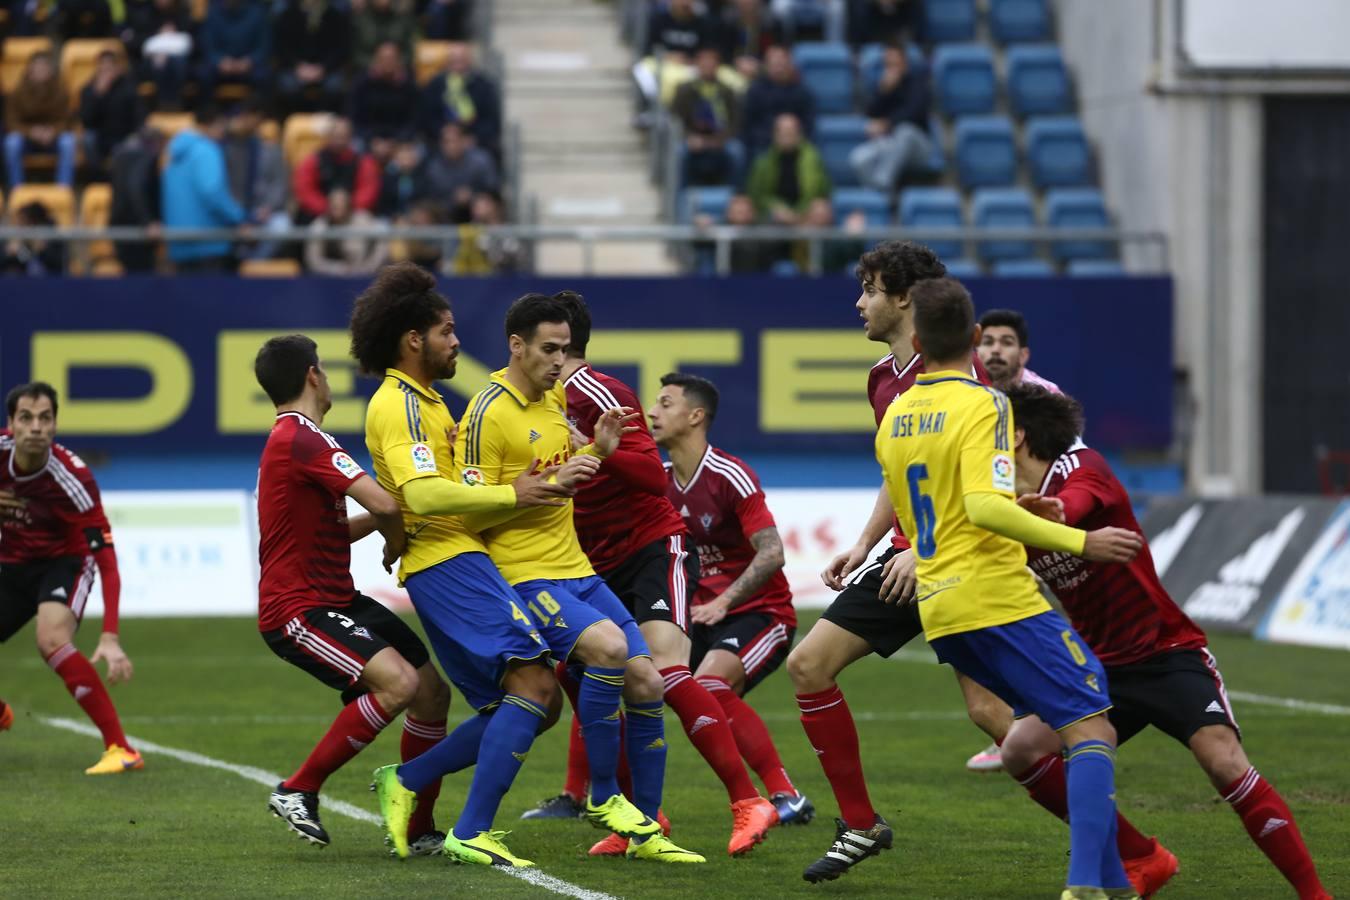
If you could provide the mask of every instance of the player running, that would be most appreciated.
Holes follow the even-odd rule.
[[[120,578],[111,531],[92,472],[79,457],[55,441],[59,397],[52,385],[38,381],[16,387],[6,397],[9,433],[0,433],[0,644],[5,642],[36,616],[37,650],[100,731],[105,749],[99,761],[85,770],[88,775],[115,774],[144,767],[142,756],[129,745],[108,692],[93,663],[106,660],[109,684],[130,680],[134,667],[118,641]],[[96,567],[102,582],[104,610],[100,640],[92,658],[87,658],[72,644],[95,578]],[[7,706],[0,719],[13,721]]]
[[[983,314],[979,321],[982,332],[982,339],[977,351],[995,386],[1005,391],[1018,384],[1036,385],[1055,393],[1061,393],[1059,386],[1026,367],[1031,356],[1028,331],[1024,317],[1020,312],[1006,309],[994,309]]]
[[[1301,900],[1328,899],[1288,805],[1248,761],[1219,670],[1202,631],[1177,606],[1161,585],[1146,542],[1140,554],[1129,564],[1091,562],[1063,554],[1029,549],[1030,566],[1056,593],[1073,624],[1104,665],[1113,707],[1109,714],[1121,744],[1151,724],[1189,748],[1221,796],[1234,808],[1251,838],[1295,888]],[[1114,525],[1143,536],[1127,494],[1103,457],[1077,439],[1083,428],[1081,407],[1073,399],[1025,384],[1008,392],[1015,424],[1016,480],[1018,493],[1058,498],[1068,525],[1088,529]],[[1006,767],[1038,803],[1064,819],[1066,780],[1056,736],[1035,715],[1016,720],[1002,748]],[[1118,841],[1127,871],[1142,895],[1151,896],[1177,871],[1176,857],[1120,819]]]
[[[557,502],[568,491],[530,470],[513,482],[486,490],[469,490],[454,479],[453,438],[455,424],[433,382],[454,376],[459,343],[448,301],[436,291],[435,278],[412,263],[387,266],[355,303],[350,326],[352,353],[365,373],[383,376],[367,410],[366,439],[380,485],[398,501],[409,536],[398,571],[444,670],[472,707],[480,712],[431,745],[406,764],[376,769],[374,785],[389,836],[400,859],[409,855],[408,834],[417,796],[425,803],[443,776],[477,764],[459,820],[445,836],[443,852],[457,862],[526,868],[534,864],[512,854],[491,826],[497,809],[558,695],[546,648],[516,604],[514,594],[489,559],[482,541],[464,525],[461,514],[479,510],[499,510]]]
[[[356,591],[350,572],[350,544],[378,530],[385,540],[385,568],[397,559],[405,547],[404,522],[397,503],[320,427],[331,404],[331,390],[313,339],[296,334],[268,339],[255,358],[255,377],[276,407],[277,417],[262,454],[257,490],[260,537],[259,629],[267,645],[281,658],[342,693],[344,708],[301,767],[272,792],[268,807],[302,838],[323,847],[331,841],[319,818],[319,791],[328,777],[368,745],[395,718],[407,708],[402,749],[406,760],[420,753],[421,732],[443,729],[450,697],[425,648],[413,631],[385,607]],[[426,798],[422,810],[427,827],[411,837],[419,853],[438,851],[445,837],[430,826],[433,798]],[[369,514],[347,519],[346,496],[355,499]]]
[[[663,717],[663,682],[635,620],[596,572],[580,546],[571,503],[527,512],[470,515],[466,522],[482,535],[491,556],[559,660],[582,664],[576,705],[592,778],[585,816],[593,823],[631,839],[625,851],[630,858],[703,863],[703,857],[677,847],[663,833],[657,821],[663,792],[666,750]],[[477,490],[493,490],[541,460],[557,468],[560,481],[590,478],[618,447],[632,410],[616,406],[603,412],[594,424],[594,442],[574,451],[566,411],[566,392],[560,379],[570,340],[569,311],[561,302],[544,294],[526,294],[510,305],[504,322],[511,356],[507,367],[491,374],[489,386],[471,399],[455,446],[464,482]],[[632,804],[620,792],[616,778],[622,735],[633,780]],[[627,728],[620,729],[619,700],[623,697]]]
[[[1000,696],[1019,713],[1035,713],[1054,730],[1067,753],[1070,860],[1063,900],[1110,897],[1137,898],[1117,851],[1114,794],[1114,730],[1105,714],[1110,707],[1105,673],[1099,661],[1041,595],[1027,567],[1024,544],[1101,561],[1129,562],[1143,545],[1137,533],[1107,526],[1088,532],[1039,518],[1013,501],[1015,483],[1011,419],[1006,396],[976,381],[968,371],[969,354],[980,338],[969,293],[956,281],[945,278],[921,282],[910,291],[914,324],[913,346],[926,363],[913,388],[890,405],[877,432],[876,450],[889,494],[905,533],[912,536],[917,560],[917,600],[924,632],[938,657]],[[835,853],[862,856],[871,849],[842,826]],[[1058,503],[1033,498],[1029,505],[1041,511]]]
[[[805,637],[788,655],[787,668],[795,689],[802,725],[831,785],[847,829],[877,853],[892,846],[893,831],[872,805],[863,773],[856,726],[836,678],[845,668],[872,652],[888,658],[923,631],[918,612],[912,603],[915,557],[903,533],[895,526],[890,547],[871,564],[864,567],[869,551],[895,524],[891,501],[882,486],[874,510],[853,548],[837,556],[821,576],[826,585],[840,592]],[[912,346],[913,314],[909,293],[918,282],[944,276],[946,269],[931,250],[914,242],[885,242],[862,256],[857,272],[863,289],[856,303],[868,339],[888,344],[892,351],[868,373],[868,394],[878,424],[890,403],[912,386],[925,365]],[[1011,724],[1011,711],[999,698],[958,672],[958,678],[971,720],[997,742]],[[836,878],[862,858],[838,858],[828,853],[806,868],[803,877],[812,882]],[[963,370],[987,384],[987,376],[974,353]]]
[[[710,445],[706,436],[717,412],[719,396],[716,386],[706,379],[683,372],[663,375],[661,393],[649,412],[655,441],[669,454],[667,496],[687,524],[699,554],[701,574],[691,619],[694,623],[692,659],[698,681],[713,694],[731,722],[740,753],[759,776],[784,822],[808,823],[814,816],[814,806],[791,782],[766,726],[743,696],[779,668],[788,654],[797,625],[789,586],[782,571],[785,550],[755,472],[741,460]]]

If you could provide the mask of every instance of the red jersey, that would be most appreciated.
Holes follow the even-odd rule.
[[[914,385],[917,376],[926,372],[922,358],[916,352],[903,368],[899,367],[893,354],[889,354],[871,368],[868,379],[868,397],[873,407],[876,423],[879,427],[891,403]],[[992,381],[977,354],[972,353],[972,371],[979,383],[992,386]],[[899,527],[898,517],[895,521],[891,542],[893,547],[899,550],[906,550],[911,546]]]
[[[334,439],[297,411],[279,414],[261,456],[257,493],[260,536],[259,630],[276,630],[305,610],[319,606],[348,607],[356,591],[350,571],[350,543],[345,495],[351,484],[366,474]]]
[[[687,485],[680,485],[672,467],[669,463],[668,497],[687,525],[689,533],[699,551],[700,577],[694,604],[703,604],[717,597],[746,571],[756,552],[749,539],[756,532],[776,525],[756,475],[744,462],[709,445]],[[752,596],[733,610],[732,615],[753,611],[769,614],[784,624],[795,627],[796,616],[787,579],[780,568]]]
[[[120,583],[110,525],[102,505],[100,492],[92,473],[80,457],[59,443],[52,443],[46,463],[35,472],[24,474],[17,472],[14,455],[15,440],[7,430],[0,433],[0,491],[8,491],[27,501],[27,507],[19,517],[0,520],[0,565],[30,563],[67,556],[93,556],[102,577],[104,600],[103,631],[116,633],[118,629]]]
[[[673,535],[685,534],[685,525],[665,495],[667,482],[660,455],[643,416],[639,417],[640,430],[624,435],[617,451],[605,459],[593,479],[582,484],[574,499],[574,522],[581,545],[596,572],[602,574],[619,566],[644,546]],[[587,439],[593,438],[595,422],[606,410],[621,406],[642,409],[634,392],[623,383],[584,364],[565,382],[568,419]]]
[[[1063,553],[1027,548],[1029,565],[1055,592],[1073,624],[1105,666],[1133,664],[1169,650],[1205,647],[1206,636],[1174,602],[1159,581],[1147,542],[1136,558],[1126,565],[1094,562]],[[1130,498],[1101,455],[1079,443],[1051,465],[1040,493],[1062,499],[1067,524],[1090,531],[1109,526],[1127,529],[1145,537],[1132,511]]]

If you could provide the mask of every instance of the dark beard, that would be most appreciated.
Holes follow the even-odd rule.
[[[437,361],[430,355],[428,346],[424,344],[422,354],[422,360],[424,368],[433,374],[433,377],[439,380],[448,380],[454,377],[456,369],[456,364],[453,358],[442,363],[438,366]]]

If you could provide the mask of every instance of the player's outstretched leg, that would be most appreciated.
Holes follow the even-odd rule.
[[[956,671],[956,675],[970,717],[973,723],[988,735],[994,742],[968,759],[966,763],[967,770],[980,772],[997,771],[1003,767],[999,746],[1013,724],[1012,709],[998,697],[973,680]]]
[[[400,758],[403,763],[414,759],[436,746],[446,737],[446,717],[450,701],[450,689],[439,676],[434,665],[429,662],[417,670],[419,682],[418,690],[406,711],[400,744]],[[436,779],[419,793],[417,803],[408,828],[409,853],[414,856],[433,855],[441,851],[445,834],[435,828],[434,809],[441,787],[441,779]]]

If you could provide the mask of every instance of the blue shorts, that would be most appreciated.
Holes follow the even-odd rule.
[[[464,553],[408,577],[404,583],[439,662],[448,677],[474,709],[483,710],[499,703],[504,693],[501,683],[510,661],[547,660],[549,653],[543,639],[517,605],[515,594],[484,552]]]
[[[556,659],[567,660],[583,632],[597,622],[610,620],[620,627],[627,639],[629,658],[652,655],[632,615],[600,576],[593,575],[588,577],[556,580],[536,579],[518,583],[513,587]]]
[[[1111,708],[1106,675],[1100,662],[1068,623],[1057,612],[1049,611],[1008,624],[943,636],[930,641],[937,658],[988,689],[1012,706],[1015,716],[1035,714],[1056,731]]]

